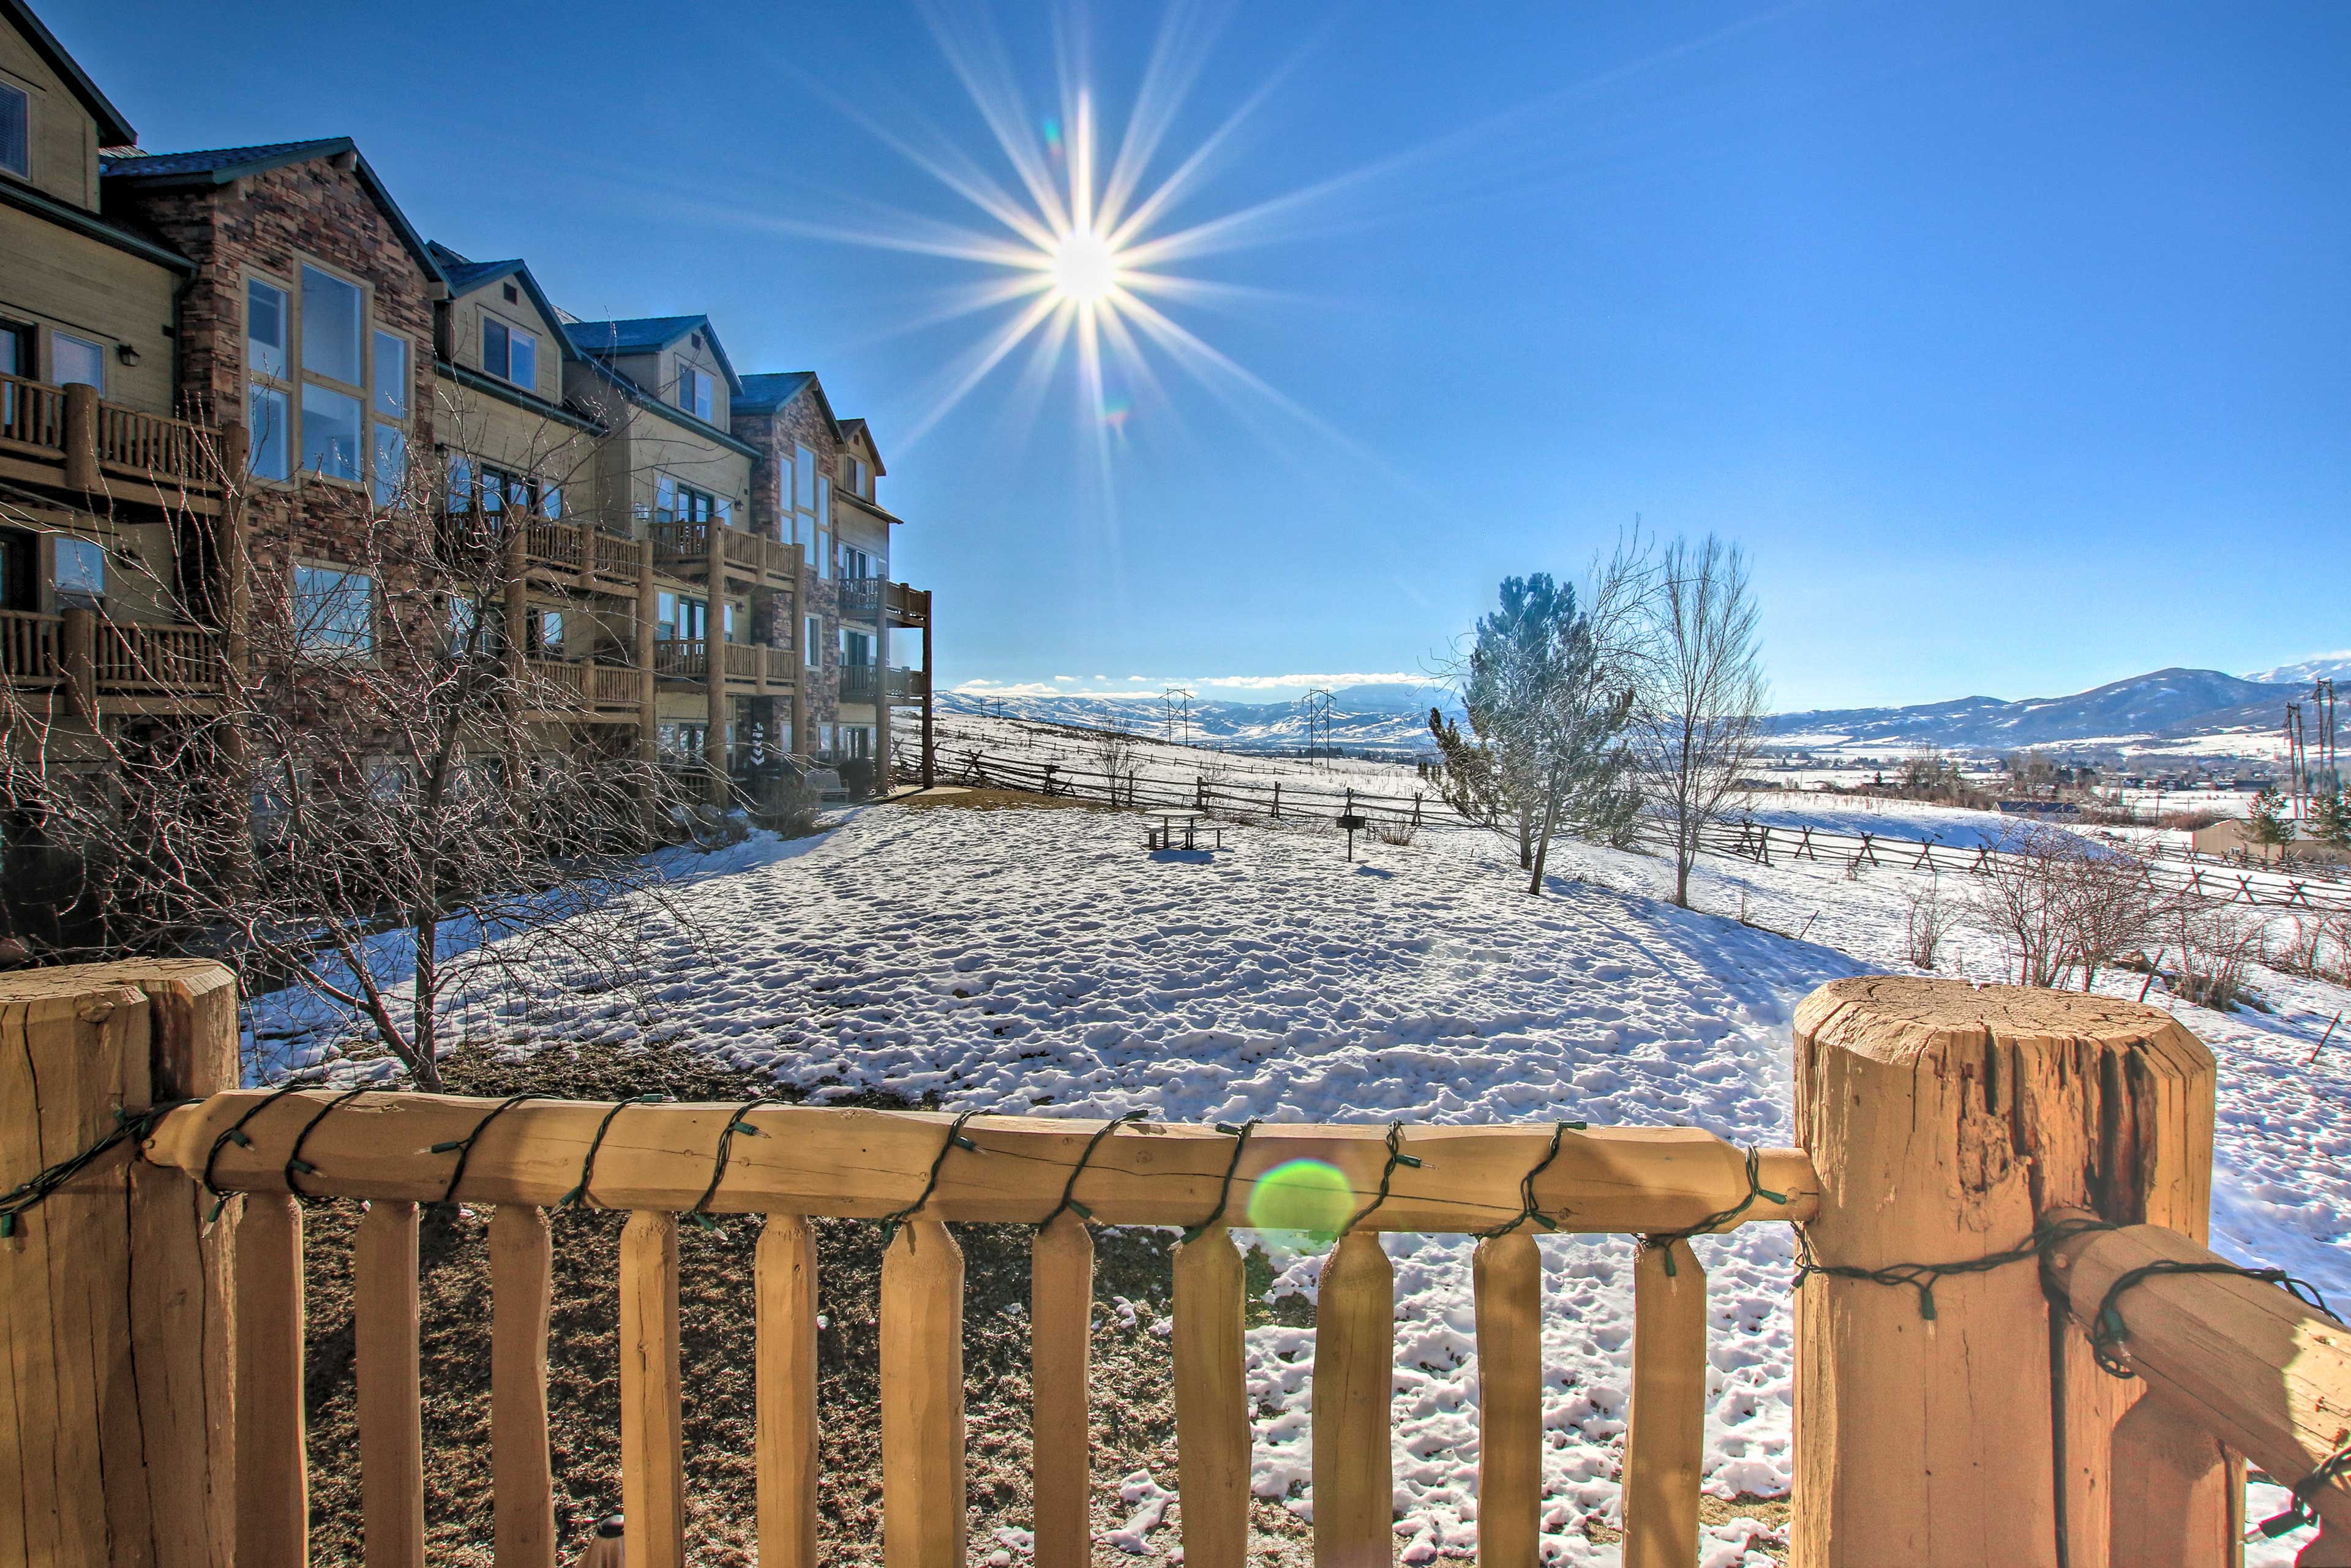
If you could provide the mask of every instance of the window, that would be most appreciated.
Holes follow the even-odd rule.
[[[105,350],[99,343],[61,332],[52,332],[52,382],[57,385],[87,384],[103,392]]]
[[[831,575],[831,564],[830,557],[831,517],[831,486],[830,480],[820,476],[816,480],[816,502],[814,529],[818,574],[820,578]]]
[[[540,508],[549,518],[559,520],[563,515],[561,486],[548,483],[541,487]]]
[[[664,591],[657,595],[655,635],[657,641],[699,640],[707,634],[707,602]]]
[[[9,323],[0,323],[0,374],[29,378],[33,372],[32,335],[29,328]]]
[[[872,667],[873,661],[873,640],[870,634],[842,629],[841,634],[841,663],[845,667],[859,668]]]
[[[485,312],[483,319],[483,367],[486,371],[524,388],[536,388],[536,338],[533,333],[515,328]]]
[[[292,606],[297,645],[302,652],[321,656],[351,656],[371,654],[374,644],[372,579],[364,574],[335,568],[296,566]]]
[[[862,459],[852,458],[851,462],[852,484],[852,493],[871,499],[872,495],[870,468]]]
[[[287,293],[272,285],[251,279],[247,286],[246,332],[248,373],[282,378],[286,372],[287,327]]]
[[[801,645],[805,658],[820,664],[823,643],[820,617],[810,615],[804,619],[804,640]]]
[[[307,264],[301,269],[301,323],[302,362],[305,372],[356,387],[361,384],[363,297],[359,287]]]
[[[22,178],[29,178],[29,99],[26,92],[0,82],[0,169]]]
[[[481,602],[469,597],[453,596],[449,601],[448,632],[452,657],[481,654],[490,651],[494,635],[492,623],[486,621]]]
[[[356,482],[360,476],[360,405],[357,398],[307,381],[302,387],[302,469],[329,477]]]
[[[843,546],[841,552],[841,576],[847,580],[862,581],[872,579],[875,575],[873,558],[866,551],[851,547]]]
[[[664,522],[709,522],[715,520],[725,526],[731,518],[731,502],[684,485],[665,474],[657,474],[655,518]]]
[[[0,610],[28,612],[38,610],[35,561],[37,549],[37,536],[23,530],[0,528]]]
[[[378,330],[374,335],[373,413],[394,421],[405,421],[408,413],[409,383],[407,340],[392,333]]]
[[[680,362],[676,383],[676,400],[678,407],[706,421],[713,416],[713,393],[712,378],[706,373]]]
[[[58,598],[92,605],[103,599],[105,591],[106,563],[104,548],[92,540],[61,535],[55,539],[54,582]]]
[[[747,627],[747,613],[733,601],[723,602],[721,620],[723,641],[732,643],[747,641],[745,633]]]
[[[289,406],[286,392],[256,383],[249,386],[249,455],[254,476],[281,481],[288,477]]]
[[[380,422],[373,426],[373,495],[378,506],[391,507],[400,502],[406,476],[405,432],[398,426]]]
[[[565,614],[560,610],[540,610],[533,614],[528,623],[531,650],[561,656],[565,644]]]
[[[474,495],[472,464],[465,455],[453,454],[448,460],[446,496],[446,511],[455,514],[467,513],[473,509]]]

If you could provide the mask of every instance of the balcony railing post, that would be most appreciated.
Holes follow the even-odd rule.
[[[68,488],[93,493],[101,487],[98,442],[99,399],[96,388],[78,382],[64,388],[64,432],[65,479]]]
[[[1989,1259],[2026,1243],[2043,1212],[2074,1204],[2113,1222],[2157,1222],[2201,1241],[2208,1227],[2215,1078],[2210,1053],[2167,1012],[2101,997],[1918,978],[1865,977],[1832,982],[1809,996],[1795,1015],[1796,1128],[1818,1171],[1822,1197],[1806,1240],[1823,1269],[1872,1270]],[[1933,1568],[2106,1562],[2107,1497],[2136,1483],[2110,1471],[2113,1429],[2142,1388],[2099,1373],[2080,1333],[2056,1326],[2029,1254],[2022,1261],[1936,1279],[1930,1291],[1870,1278],[1815,1273],[1797,1292],[1792,1562],[1795,1568],[1866,1568],[1895,1562]]]
[[[66,692],[75,710],[94,728],[99,724],[97,663],[99,623],[98,612],[86,607],[64,610],[60,632],[59,666]]]

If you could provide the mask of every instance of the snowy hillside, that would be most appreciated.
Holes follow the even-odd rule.
[[[1891,749],[1924,746],[1949,748],[2002,750],[2062,744],[2093,744],[2140,750],[2172,750],[2165,742],[2275,731],[2286,700],[2301,695],[2307,686],[2283,685],[2209,671],[2171,667],[2068,695],[2011,701],[1983,695],[1908,706],[1810,711],[1775,716],[1771,726],[1778,744],[1823,747],[1868,743]]]
[[[1190,701],[1188,724],[1170,718],[1167,706],[1159,695],[1001,695],[964,691],[944,691],[937,699],[940,710],[951,714],[1007,716],[1047,722],[1122,729],[1143,735],[1186,737],[1195,742],[1240,750],[1300,750],[1309,745],[1308,709],[1301,702],[1257,703],[1229,702],[1196,695]],[[1427,717],[1432,706],[1455,712],[1457,700],[1442,688],[1384,684],[1345,687],[1332,693],[1328,742],[1342,748],[1373,747],[1407,751],[1429,749]],[[1313,724],[1313,744],[1322,744],[1323,731],[1319,717]]]

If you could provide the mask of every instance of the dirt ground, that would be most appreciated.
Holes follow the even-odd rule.
[[[720,1235],[685,1227],[680,1243],[690,1562],[710,1568],[746,1568],[756,1562],[752,1271],[758,1221],[732,1216]],[[434,1563],[492,1568],[487,1207],[426,1210],[422,1240],[423,1345],[428,1549]],[[556,1511],[565,1563],[580,1550],[597,1518],[620,1508],[616,1259],[622,1214],[571,1210],[556,1218],[549,1390]],[[878,1564],[881,1508],[875,1309],[881,1258],[880,1228],[869,1222],[820,1220],[820,1551],[828,1563]],[[1169,1231],[1102,1229],[1098,1236],[1092,1420],[1098,1527],[1125,1522],[1117,1483],[1142,1469],[1174,1490],[1175,1438],[1168,1341],[1152,1328],[1169,1310]],[[1029,1228],[958,1225],[966,1259],[971,1561],[982,1563],[1007,1547],[997,1532],[1029,1526]],[[328,1200],[306,1212],[313,1562],[324,1565],[362,1562],[353,1382],[350,1242],[358,1205]],[[658,1091],[694,1100],[746,1100],[774,1087],[681,1051],[553,1050],[517,1065],[461,1051],[445,1067],[452,1092],[490,1096],[529,1091],[601,1100]],[[1259,1501],[1254,1527],[1261,1563],[1305,1563],[1310,1530],[1278,1502]],[[1180,1503],[1150,1541],[1161,1552],[1176,1546]],[[1137,1561],[1105,1545],[1096,1552],[1104,1563]],[[1282,1316],[1301,1317],[1303,1303],[1290,1299]]]

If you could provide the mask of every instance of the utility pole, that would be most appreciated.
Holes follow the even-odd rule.
[[[1322,727],[1323,748],[1327,754],[1331,737],[1332,693],[1325,688],[1313,688],[1303,698],[1308,723],[1308,745],[1309,761],[1316,757],[1315,727],[1318,716]]]
[[[1163,701],[1165,707],[1165,737],[1171,741],[1177,738],[1179,724],[1184,739],[1189,740],[1189,705],[1194,695],[1189,689],[1172,685],[1163,691]]]

